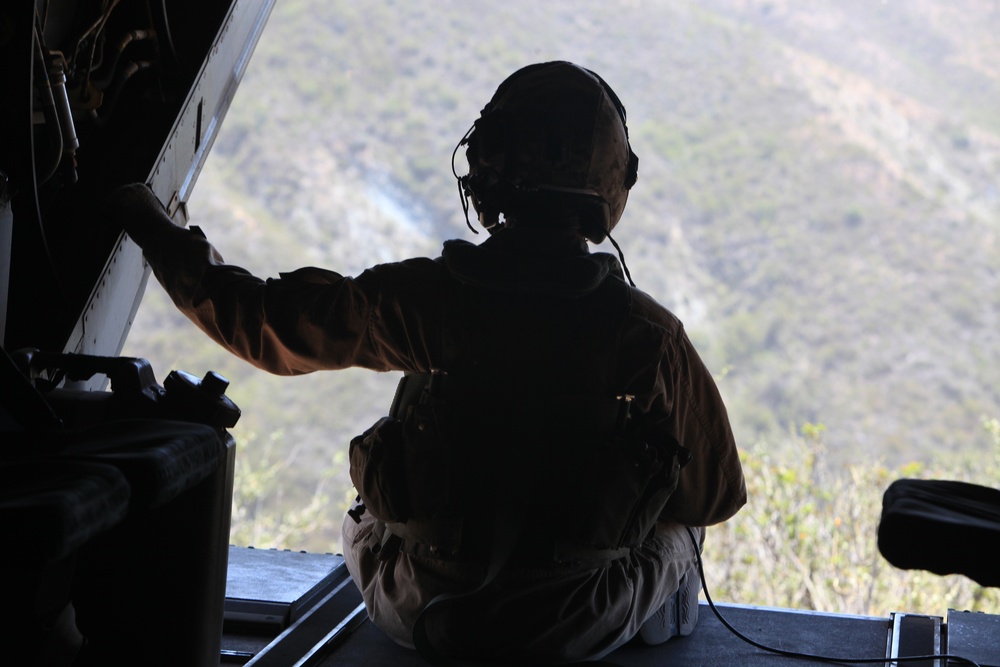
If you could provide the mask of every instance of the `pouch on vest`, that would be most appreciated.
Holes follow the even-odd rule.
[[[352,439],[349,449],[350,477],[365,507],[373,516],[384,521],[404,521],[410,512],[406,504],[405,482],[403,452],[402,422],[391,417],[383,417],[364,433]]]
[[[394,406],[392,415],[382,418],[364,433],[352,440],[350,447],[350,473],[352,481],[367,509],[378,519],[392,523],[404,523],[409,520],[428,521],[454,518],[460,515],[453,488],[457,482],[454,470],[454,453],[450,451],[447,427],[449,419],[446,404],[437,397],[431,384],[417,384],[419,376],[407,376],[400,382],[400,392],[408,385],[417,399],[407,405]]]
[[[554,473],[552,480],[538,495],[549,500],[541,513],[550,526],[550,532],[555,541],[555,558],[560,561],[573,560],[572,555],[579,546],[607,549],[631,548],[640,544],[653,528],[668,499],[677,487],[681,467],[688,462],[689,452],[667,434],[643,429],[641,415],[635,415],[615,433],[586,442],[564,454],[560,465],[551,467]]]
[[[690,451],[684,448],[672,437],[662,432],[651,436],[645,436],[638,442],[638,450],[633,453],[634,506],[620,537],[619,546],[635,546],[642,542],[655,527],[657,521],[667,502],[677,487],[681,469],[690,459]]]

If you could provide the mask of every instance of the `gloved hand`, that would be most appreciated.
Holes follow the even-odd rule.
[[[111,224],[124,230],[135,243],[141,247],[153,241],[159,234],[172,232],[178,227],[173,221],[160,201],[147,185],[140,183],[133,183],[119,188],[111,193],[104,201],[102,207],[103,217]]]

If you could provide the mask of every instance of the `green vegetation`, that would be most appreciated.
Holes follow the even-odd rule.
[[[751,503],[731,521],[709,530],[705,548],[706,574],[714,599],[883,617],[896,610],[944,616],[949,608],[994,612],[1000,608],[1000,590],[983,588],[962,575],[938,576],[927,572],[896,570],[881,557],[875,544],[883,493],[890,483],[899,478],[952,479],[993,486],[1000,477],[1000,420],[984,420],[980,453],[954,457],[941,456],[931,464],[912,462],[891,468],[880,461],[836,467],[825,465],[824,426],[806,423],[799,434],[788,433],[784,444],[775,449],[770,442],[759,442],[743,454]]]
[[[253,433],[245,434],[239,445],[254,455],[237,457],[236,477],[240,480],[234,489],[231,542],[242,545],[270,545],[274,547],[311,551],[342,551],[339,547],[339,527],[333,518],[344,515],[354,495],[349,490],[346,497],[333,497],[336,490],[343,489],[343,483],[338,483],[337,477],[347,464],[345,449],[337,449],[327,463],[318,470],[318,478],[310,490],[300,480],[291,485],[284,478],[303,447],[288,447],[284,433],[271,431],[265,438]]]
[[[1000,107],[1000,13],[969,0],[948,3],[780,2],[711,0],[544,3],[513,0],[501,3],[281,0],[272,15],[188,209],[227,258],[265,277],[312,263],[352,275],[376,263],[438,253],[441,240],[468,234],[451,173],[452,150],[501,80],[517,67],[544,59],[570,59],[601,72],[626,104],[640,175],[617,236],[637,284],[679,315],[719,382],[745,455],[752,503],[739,517],[709,534],[710,583],[723,600],[870,613],[892,608],[940,612],[943,605],[998,608],[997,601],[965,583],[891,570],[873,551],[880,496],[890,480],[907,474],[942,475],[997,484],[996,427],[984,435],[983,418],[1000,416]],[[149,358],[161,379],[170,369],[217,370],[232,380],[231,395],[245,413],[235,432],[241,450],[233,540],[258,546],[335,551],[350,484],[343,458],[349,440],[381,416],[391,400],[395,376],[351,371],[296,378],[270,378],[218,350],[173,310],[154,284],[143,305],[125,353]]]

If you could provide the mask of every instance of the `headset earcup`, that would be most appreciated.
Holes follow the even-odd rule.
[[[626,189],[631,189],[637,181],[638,169],[638,158],[629,145],[629,155],[625,181],[624,185]]]

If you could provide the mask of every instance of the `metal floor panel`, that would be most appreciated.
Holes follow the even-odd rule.
[[[825,652],[844,657],[884,657],[889,619],[835,615],[756,607],[719,605],[720,611],[734,626],[758,641],[785,649],[813,653]],[[691,636],[673,640],[659,647],[650,647],[633,642],[606,657],[606,661],[625,667],[661,667],[667,665],[684,665],[688,667],[731,665],[754,667],[791,664],[787,659],[760,651],[732,635],[717,619],[706,604],[701,603],[698,626]],[[426,663],[415,652],[399,647],[369,622],[365,622],[320,663],[324,667],[367,667],[375,665],[392,665],[396,667],[426,667]],[[824,665],[818,661],[794,661],[795,665]]]
[[[300,617],[279,629],[267,624],[230,624],[223,638],[222,664],[245,664],[249,667],[366,667],[371,666],[426,667],[427,663],[414,651],[398,646],[368,620],[359,592],[347,574],[340,557],[326,557],[318,571],[307,577],[299,554],[246,552],[251,566],[262,558],[275,559],[266,583],[278,585],[281,600],[297,599],[303,589],[313,590],[315,582],[322,582],[322,593],[306,604]],[[951,652],[978,660],[983,666],[1000,667],[1000,615],[950,612],[947,625],[940,617],[896,612],[888,617],[860,616],[721,603],[718,607],[730,624],[757,642],[783,650],[852,662],[861,659],[884,659],[888,655],[938,654],[949,643]],[[732,634],[714,614],[706,602],[700,602],[698,625],[692,634],[653,648],[634,641],[605,658],[603,664],[633,667],[740,665],[746,667],[829,664],[818,659],[794,660],[756,648]],[[916,667],[937,667],[932,661],[912,664]],[[491,656],[483,655],[481,663],[487,665]],[[234,568],[240,570],[239,559],[234,559]],[[295,591],[282,589],[295,584]],[[327,574],[329,563],[336,565]]]
[[[950,610],[947,620],[948,651],[974,660],[982,667],[1000,667],[1000,615]]]

